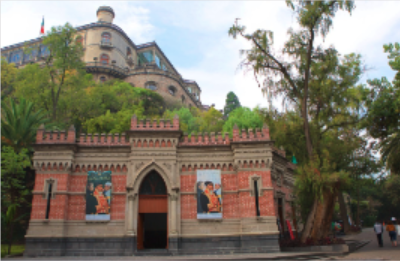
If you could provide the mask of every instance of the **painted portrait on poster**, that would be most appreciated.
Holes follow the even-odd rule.
[[[88,175],[86,191],[86,220],[110,220],[111,202],[112,183],[111,182],[111,171],[88,171]]]
[[[197,181],[196,185],[197,195],[197,219],[222,219],[222,207],[221,178],[221,170],[197,170]]]

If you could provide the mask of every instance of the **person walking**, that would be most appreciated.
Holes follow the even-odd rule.
[[[383,234],[383,225],[377,220],[374,225],[374,230],[377,236],[379,246],[382,247],[383,247],[382,232]]]
[[[388,221],[388,223],[386,227],[386,231],[390,232],[389,233],[389,235],[392,245],[393,246],[397,246],[397,233],[395,225],[394,226],[393,221]]]

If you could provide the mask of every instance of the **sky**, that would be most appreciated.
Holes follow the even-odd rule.
[[[227,93],[233,91],[239,98],[241,105],[252,108],[256,106],[267,107],[268,103],[257,84],[252,73],[241,70],[238,66],[243,58],[238,51],[251,47],[246,40],[229,38],[228,31],[236,19],[240,17],[240,23],[246,26],[248,33],[260,29],[266,29],[274,32],[274,48],[279,52],[287,38],[287,31],[290,27],[297,28],[296,17],[283,1],[250,1],[245,1],[1,1],[1,47],[21,42],[38,37],[43,15],[45,20],[45,31],[54,26],[62,25],[68,22],[74,26],[96,22],[96,11],[99,6],[106,5],[113,7],[116,16],[113,22],[123,29],[135,44],[156,41],[164,53],[183,77],[197,82],[202,90],[201,99],[203,103],[208,105],[215,104],[217,109],[223,109]],[[387,64],[387,56],[383,51],[383,44],[400,42],[400,1],[356,1],[356,9],[350,14],[340,10],[333,21],[334,27],[326,38],[317,41],[325,46],[334,46],[342,55],[354,52],[362,55],[364,63],[368,69],[359,83],[364,83],[369,79],[384,77],[393,79],[394,73]],[[282,111],[281,99],[275,99],[272,104]]]

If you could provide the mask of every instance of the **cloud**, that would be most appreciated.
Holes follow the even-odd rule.
[[[75,26],[96,22],[96,9],[102,5],[111,5],[116,14],[114,23],[121,27],[136,44],[156,40],[168,57],[184,78],[196,80],[202,89],[202,100],[205,105],[215,103],[220,110],[224,107],[226,95],[229,91],[234,91],[244,106],[253,107],[257,105],[267,106],[267,101],[263,96],[252,74],[237,69],[242,58],[238,50],[250,48],[249,43],[241,38],[235,40],[228,36],[228,30],[237,18],[241,18],[240,23],[246,26],[249,33],[258,29],[267,29],[274,32],[275,50],[279,52],[287,38],[288,27],[296,27],[297,23],[294,14],[283,1],[193,1],[123,2],[87,1],[79,2],[71,1],[13,2],[1,1],[1,47],[38,37],[42,15],[44,15],[46,28],[68,22]],[[340,10],[333,21],[333,29],[323,43],[326,46],[333,44],[341,54],[345,54],[353,52],[362,54],[367,65],[374,68],[363,79],[383,76],[392,77],[393,73],[387,64],[387,55],[383,53],[382,44],[400,40],[400,20],[398,14],[400,2],[394,1],[359,1],[352,15]],[[272,102],[280,109],[281,100],[277,99]]]

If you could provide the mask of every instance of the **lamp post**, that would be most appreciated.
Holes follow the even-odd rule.
[[[93,59],[95,62],[95,66],[97,66],[97,62],[98,58],[96,57],[93,58]]]

